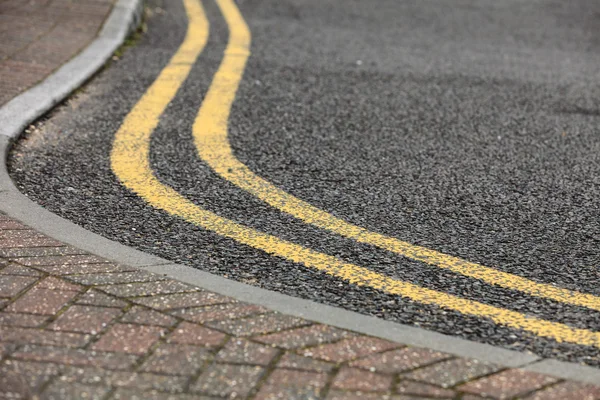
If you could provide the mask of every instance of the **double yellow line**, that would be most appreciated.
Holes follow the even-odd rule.
[[[179,89],[207,42],[209,31],[209,23],[199,0],[183,0],[189,20],[186,38],[168,64],[127,116],[115,136],[111,157],[112,169],[123,184],[153,206],[201,227],[273,255],[296,262],[359,286],[365,286],[425,304],[430,304],[472,316],[486,318],[500,324],[564,342],[600,347],[600,333],[537,318],[513,311],[457,297],[382,275],[365,268],[264,233],[219,216],[194,204],[174,190],[158,181],[149,165],[150,139],[162,114]],[[536,282],[408,243],[352,225],[284,192],[267,181],[257,176],[234,156],[227,138],[229,114],[250,53],[250,32],[242,16],[232,0],[216,0],[230,30],[228,44],[221,63],[194,122],[193,133],[199,156],[221,176],[273,206],[319,228],[429,264],[495,285],[564,303],[600,310],[600,298],[590,295]]]

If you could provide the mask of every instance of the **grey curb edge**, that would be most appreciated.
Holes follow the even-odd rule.
[[[119,0],[103,27],[97,39],[78,55],[38,85],[15,98],[0,109],[0,153],[3,157],[0,166],[0,211],[53,238],[91,253],[122,264],[134,266],[247,302],[257,304],[287,314],[377,337],[410,345],[422,347],[513,368],[521,368],[565,379],[596,384],[600,383],[600,369],[578,364],[549,359],[544,359],[532,354],[519,352],[450,336],[369,316],[255,287],[163,259],[102,237],[48,211],[21,193],[12,181],[8,173],[6,162],[12,143],[28,125],[43,115],[84,83],[102,67],[127,36],[140,23],[144,0]]]

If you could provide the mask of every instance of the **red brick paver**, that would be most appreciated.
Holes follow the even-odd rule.
[[[243,339],[235,339],[229,341],[221,351],[217,352],[216,361],[223,362],[249,364],[253,364],[265,366],[269,365],[273,358],[277,356],[279,352],[276,348],[259,344]]]
[[[557,385],[553,385],[544,390],[538,391],[527,397],[527,399],[532,400],[595,400],[600,399],[600,386],[587,385],[573,382],[564,382]]]
[[[405,395],[415,396],[419,396],[429,398],[451,399],[456,397],[456,392],[453,390],[445,389],[432,385],[411,381],[403,380],[397,384],[396,388],[396,392]]]
[[[481,394],[499,399],[507,399],[523,395],[541,388],[559,380],[545,375],[514,369],[504,371],[494,375],[473,381],[459,387],[461,391],[477,394]]]
[[[360,337],[353,337],[349,339],[345,339],[338,342],[307,349],[301,353],[306,356],[333,362],[343,362],[367,356],[397,347],[401,347],[398,344],[375,338],[362,336]]]
[[[198,399],[310,399],[365,400],[522,398],[535,399],[600,399],[600,388],[524,371],[511,369],[421,348],[417,348],[281,314],[127,266],[117,265],[44,237],[13,233],[28,228],[0,214],[0,242],[10,240],[12,245],[0,249],[0,398],[115,399],[193,400]]]
[[[406,370],[414,369],[435,362],[447,359],[451,357],[450,355],[425,349],[413,348],[403,348],[399,349],[372,355],[350,363],[351,366],[366,369],[375,372],[380,372],[390,374],[402,372]]]
[[[499,366],[469,359],[455,359],[453,360],[441,362],[412,372],[404,376],[407,378],[447,388],[455,386],[460,383],[467,382],[476,378],[501,370],[502,368]]]
[[[7,307],[4,311],[13,312],[31,313],[33,314],[52,315],[56,313],[78,294],[76,291],[61,291],[34,287]]]
[[[99,341],[92,346],[92,350],[99,350],[132,354],[144,354],[148,352],[150,348],[165,332],[163,328],[159,327],[146,326],[131,324],[121,324],[119,323],[112,326],[107,333],[102,336]]]
[[[115,308],[75,305],[70,307],[51,324],[49,325],[48,329],[94,334],[98,333],[121,313],[120,309]]]
[[[333,388],[338,389],[373,392],[371,391],[384,392],[389,391],[392,381],[392,376],[382,375],[354,368],[343,367],[338,373],[333,382]]]
[[[273,371],[257,395],[255,399],[265,400],[284,399],[309,399],[321,397],[324,392],[324,388],[328,380],[328,374],[311,372],[278,369]]]
[[[216,330],[193,324],[186,322],[182,322],[167,340],[171,343],[206,346],[217,346],[224,342],[226,335],[223,333]]]

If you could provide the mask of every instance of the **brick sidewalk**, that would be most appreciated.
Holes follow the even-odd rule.
[[[600,399],[600,389],[547,376],[493,365],[379,339],[273,312],[131,267],[116,264],[53,240],[0,214],[0,393],[0,398],[30,398],[61,399],[197,399],[228,398],[277,399],[388,399],[447,398],[477,399],[484,395],[495,398],[562,399]]]
[[[75,55],[94,39],[112,8],[113,0],[0,0],[0,105],[4,104],[20,93],[43,79]]]

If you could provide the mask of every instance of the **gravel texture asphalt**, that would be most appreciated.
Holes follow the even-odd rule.
[[[443,0],[402,1],[332,0],[244,0],[237,2],[252,32],[252,53],[233,108],[230,123],[230,140],[236,156],[256,173],[295,196],[361,227],[534,280],[598,295],[600,227],[597,200],[600,196],[600,141],[596,139],[600,110],[599,5],[593,1]],[[186,26],[185,14],[179,1],[149,1],[148,31],[139,42],[45,120],[30,129],[14,149],[9,163],[14,181],[28,195],[52,211],[107,237],[174,261],[265,288],[465,338],[560,359],[600,365],[599,349],[559,343],[432,306],[426,306],[366,288],[361,288],[228,240],[152,208],[120,185],[110,170],[109,154],[115,130],[182,41]],[[197,156],[191,134],[192,124],[221,59],[227,39],[227,28],[214,2],[204,1],[211,24],[209,43],[152,137],[152,165],[159,179],[199,205],[228,218],[328,254],[425,287],[582,328],[600,331],[600,314],[583,308],[531,297],[436,268],[314,228],[272,208],[215,175]]]

